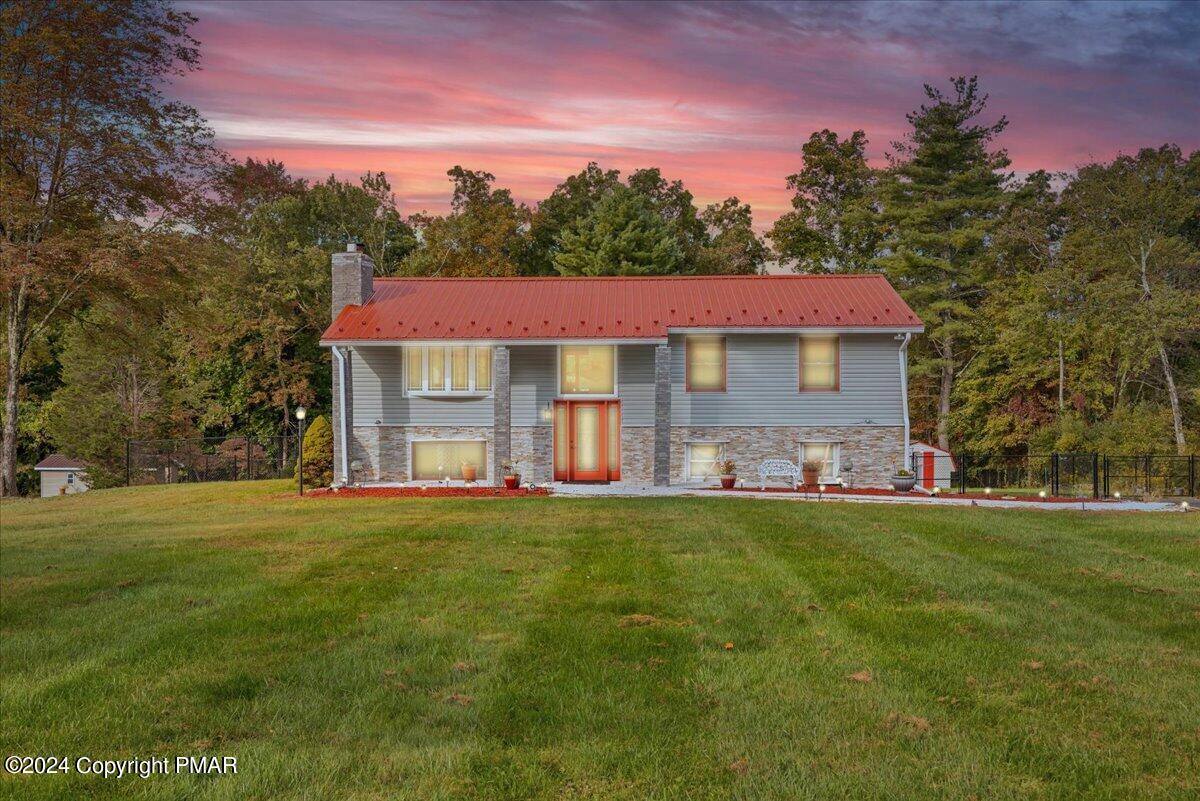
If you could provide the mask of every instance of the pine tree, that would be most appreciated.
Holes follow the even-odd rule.
[[[579,220],[561,236],[559,252],[554,257],[555,268],[563,275],[658,275],[678,272],[684,261],[684,253],[677,238],[643,195],[620,184],[599,201],[591,214]]]
[[[912,128],[905,141],[893,144],[892,164],[880,183],[881,220],[885,228],[883,255],[875,260],[926,324],[926,334],[912,350],[912,375],[916,381],[937,380],[936,431],[939,447],[949,448],[949,423],[954,382],[969,357],[975,333],[975,312],[985,297],[990,269],[987,254],[990,234],[1005,203],[1008,159],[1004,150],[989,151],[990,143],[1008,126],[1005,117],[987,126],[974,122],[984,112],[988,96],[979,94],[977,78],[952,78],[953,96],[926,84],[924,93],[931,102],[906,116]]]
[[[329,486],[333,480],[333,430],[327,418],[321,414],[306,429],[302,445],[303,453],[304,481],[307,486]],[[298,480],[300,472],[300,465],[298,461],[294,475]]]

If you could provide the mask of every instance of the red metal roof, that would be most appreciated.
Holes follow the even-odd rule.
[[[670,328],[865,328],[920,330],[923,324],[882,275],[796,276],[612,277],[588,278],[376,278],[372,297],[366,304],[346,306],[322,336],[325,342],[419,340],[630,339],[665,338]]]
[[[86,467],[85,463],[57,453],[49,455],[35,466],[35,469],[64,470],[81,470]]]

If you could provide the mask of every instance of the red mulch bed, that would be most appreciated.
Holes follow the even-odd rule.
[[[458,487],[432,486],[426,489],[419,487],[372,487],[331,489],[327,488],[316,489],[307,494],[315,497],[358,498],[408,497],[514,497],[545,496],[549,494],[546,488],[509,490],[502,487]]]
[[[929,498],[942,497],[960,499],[993,500],[1014,500],[1050,503],[1078,503],[1082,502],[1095,503],[1109,502],[1113,500],[1101,501],[1090,498],[1064,497],[1060,496],[1041,498],[1037,496],[1011,495],[995,492],[991,494],[973,493],[942,492],[939,496],[931,496],[918,492],[899,493],[891,489],[866,487],[848,489],[829,484],[823,495],[830,496],[922,497]],[[801,494],[816,496],[821,494],[818,486],[802,485],[795,489],[779,486],[768,486],[764,491],[757,485],[736,488],[728,491],[757,492],[771,492]],[[705,489],[720,490],[719,485]]]

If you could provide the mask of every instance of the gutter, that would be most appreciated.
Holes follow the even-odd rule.
[[[898,352],[900,371],[900,385],[902,400],[902,411],[904,434],[904,464],[902,469],[911,470],[910,422],[907,383],[907,351],[912,337],[912,333],[905,333]]]
[[[347,420],[346,387],[348,378],[347,374],[345,356],[337,346],[332,346],[331,351],[337,363],[339,378],[339,418],[338,422],[341,433],[339,450],[342,464],[343,484],[349,484],[348,449],[348,431]],[[907,431],[907,414],[906,416],[906,433]]]

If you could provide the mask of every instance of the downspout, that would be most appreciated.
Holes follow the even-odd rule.
[[[912,337],[912,333],[905,333],[899,351],[899,358],[903,424],[904,434],[904,464],[902,469],[911,470],[910,422],[907,383],[907,350]]]
[[[349,484],[350,477],[348,463],[348,436],[346,396],[347,375],[345,358],[336,345],[330,347],[337,364],[339,379],[339,418],[338,423],[341,433],[339,450],[342,464],[342,470],[343,484]],[[907,410],[906,412],[906,432],[907,430]]]

